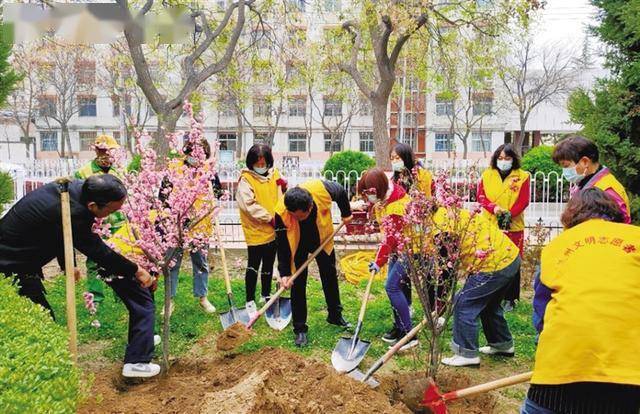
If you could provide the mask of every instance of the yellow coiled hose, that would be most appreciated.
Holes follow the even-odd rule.
[[[365,280],[369,277],[369,265],[375,258],[375,251],[369,251],[360,251],[346,256],[340,260],[341,269],[344,274],[347,281],[353,284],[358,284],[360,281]],[[387,272],[387,265],[385,265],[375,277],[374,280],[385,280]]]

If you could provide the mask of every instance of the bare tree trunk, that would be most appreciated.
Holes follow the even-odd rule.
[[[175,132],[176,126],[179,116],[179,114],[176,115],[174,110],[174,113],[170,112],[163,114],[162,115],[158,114],[158,129],[156,133],[156,138],[155,145],[156,151],[160,154],[168,154],[169,150],[169,142],[166,138],[167,135]]]
[[[237,122],[236,133],[237,137],[236,142],[236,156],[238,159],[242,159],[243,151],[243,134],[244,130],[243,125],[243,120],[241,115],[238,110],[236,113]]]
[[[377,165],[384,169],[390,169],[391,165],[389,155],[389,137],[387,125],[387,103],[388,99],[382,99],[378,100],[371,100],[372,107],[373,129],[373,135]]]
[[[516,136],[514,142],[514,146],[516,147],[516,151],[521,155],[522,155],[522,146],[525,138],[526,130],[526,120],[525,120],[521,118],[520,123],[520,132],[519,136]]]
[[[462,141],[463,145],[463,159],[465,159],[466,160],[468,156],[468,135],[466,135]]]

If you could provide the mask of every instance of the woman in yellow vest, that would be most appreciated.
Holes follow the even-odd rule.
[[[273,166],[274,162],[270,147],[264,144],[255,144],[249,150],[246,157],[246,167],[241,172],[236,195],[236,199],[240,212],[240,219],[248,250],[248,262],[245,274],[245,293],[247,302],[255,301],[258,272],[260,269],[261,281],[261,294],[260,303],[264,303],[270,295],[273,270],[276,254],[275,231],[275,207],[279,198],[286,189],[286,181],[282,179],[278,170]]]
[[[412,189],[416,189],[424,193],[427,198],[431,198],[434,191],[435,185],[431,174],[421,163],[416,161],[415,155],[411,146],[403,143],[397,143],[390,152],[390,158],[392,166],[393,174],[391,178],[391,182],[396,185],[402,187],[407,194],[411,194]],[[410,307],[412,302],[411,291],[411,282],[408,277],[403,280],[401,288]]]
[[[536,276],[533,321],[539,336],[531,385],[521,412],[525,414],[560,413],[594,414],[599,413],[623,414],[640,412],[640,355],[638,348],[640,331],[640,227],[621,223],[625,219],[617,204],[600,189],[591,187],[576,194],[568,203],[561,220],[566,230],[549,243],[542,251],[540,274]]]
[[[503,144],[496,149],[490,161],[490,167],[484,171],[478,185],[477,194],[478,201],[482,208],[484,217],[499,227],[519,249],[521,258],[523,256],[525,223],[524,212],[530,201],[530,179],[528,173],[520,169],[520,157],[511,144]],[[505,294],[505,299],[513,308],[520,295],[520,271]]]
[[[394,344],[407,334],[412,328],[410,305],[402,289],[407,276],[403,257],[396,254],[399,244],[396,235],[402,233],[404,225],[402,217],[405,213],[406,205],[410,202],[410,198],[400,185],[394,185],[380,168],[373,168],[364,172],[358,183],[357,191],[360,196],[365,197],[372,206],[376,219],[382,228],[383,219],[385,222],[384,228],[391,230],[383,234],[383,239],[378,249],[375,260],[369,266],[371,271],[378,272],[385,264],[389,264],[385,288],[393,309],[394,321],[394,327],[382,337],[383,341]],[[418,345],[418,340],[414,338],[400,349],[405,350]]]
[[[288,190],[278,202],[275,209],[275,221],[278,258],[279,281],[285,288],[291,288],[292,315],[296,346],[300,347],[308,345],[307,333],[308,329],[307,323],[306,285],[308,272],[306,268],[292,283],[290,277],[307,259],[309,254],[315,251],[323,241],[332,238],[334,229],[331,209],[333,200],[337,203],[344,223],[351,222],[351,211],[347,191],[339,183],[313,179]],[[351,326],[343,317],[338,284],[333,240],[330,240],[316,258],[328,312],[327,322],[346,329]]]
[[[555,146],[552,157],[555,162],[563,168],[563,175],[570,183],[575,185],[572,190],[572,196],[579,192],[589,188],[595,187],[602,190],[615,201],[623,215],[625,223],[631,223],[629,198],[624,187],[607,168],[599,163],[599,150],[593,142],[581,136],[575,135],[570,135]]]
[[[514,356],[513,339],[503,313],[501,303],[504,293],[515,277],[521,263],[517,247],[498,227],[493,225],[481,214],[472,215],[469,211],[462,209],[452,216],[445,207],[440,207],[434,214],[433,219],[435,230],[433,235],[453,237],[460,239],[457,243],[461,269],[468,269],[469,274],[461,290],[455,295],[453,313],[453,330],[451,348],[455,355],[441,360],[443,364],[451,366],[478,366],[480,362],[479,353],[504,356]],[[489,346],[480,347],[478,341],[478,318]]]

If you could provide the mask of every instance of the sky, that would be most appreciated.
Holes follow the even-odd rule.
[[[588,0],[547,0],[547,3],[542,13],[542,19],[539,32],[536,38],[540,45],[548,43],[555,44],[560,44],[572,48],[577,48],[577,52],[581,50],[586,33],[588,25],[596,23],[595,17],[598,9],[592,6]],[[599,47],[597,39],[590,37],[590,44],[593,50]]]

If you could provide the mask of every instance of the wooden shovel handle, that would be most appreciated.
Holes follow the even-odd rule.
[[[443,395],[443,400],[447,401],[470,396],[513,385],[529,381],[533,375],[533,371],[524,373],[504,378],[467,388],[447,393]]]
[[[395,344],[380,358],[385,363],[392,358],[395,353],[403,346],[407,343],[427,324],[427,319],[425,318]]]
[[[220,235],[219,226],[219,221],[217,215],[214,220],[216,238],[218,242],[219,250],[220,250],[221,262],[223,270],[225,284],[226,290],[227,295],[231,295],[232,291],[229,274],[227,266],[225,250],[222,244],[222,240]]]
[[[361,306],[358,318],[358,322],[362,322],[364,319],[365,314],[368,301],[370,294],[371,287],[376,273],[374,271],[370,271],[370,273],[365,291],[364,296],[362,300]]]
[[[301,274],[322,250],[327,243],[335,237],[337,233],[341,230],[345,223],[340,223],[331,235],[320,244],[320,245],[296,271],[290,278],[293,281]],[[247,326],[248,328],[251,327],[256,320],[269,309],[269,308],[282,294],[286,289],[285,287],[280,287],[276,292],[276,293],[271,296],[270,300],[265,303],[262,308],[258,310],[256,314],[252,319]],[[295,251],[290,254],[294,255]]]
[[[77,346],[77,331],[75,297],[75,280],[74,263],[73,242],[69,192],[64,186],[61,190],[61,208],[63,235],[66,281],[66,299],[67,325],[69,332],[69,346],[73,361],[77,366],[77,357],[78,353]]]

